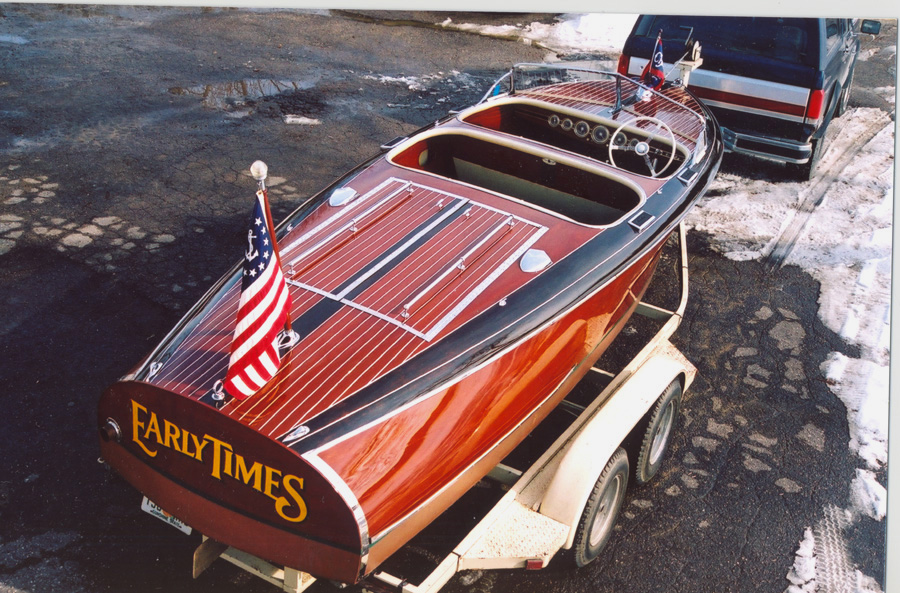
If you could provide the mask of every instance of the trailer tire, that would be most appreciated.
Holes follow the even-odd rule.
[[[657,473],[665,456],[674,428],[680,408],[682,393],[681,383],[677,378],[669,384],[660,396],[650,413],[649,422],[645,431],[635,467],[634,476],[637,483],[644,484],[650,481]]]
[[[574,540],[573,550],[575,564],[579,567],[585,566],[597,558],[609,540],[625,495],[630,470],[626,451],[620,447],[614,452],[601,473],[586,503],[580,519]]]

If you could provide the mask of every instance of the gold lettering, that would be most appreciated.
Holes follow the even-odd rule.
[[[229,445],[229,449],[225,451],[223,466],[224,472],[227,475],[234,477],[232,466],[232,462],[233,452]]]
[[[273,475],[281,476],[281,472],[268,466],[265,466],[265,485],[264,494],[273,499],[279,498],[273,494],[272,489],[279,487],[279,482],[273,478]]]
[[[302,494],[304,480],[292,474],[285,474],[258,461],[250,462],[243,456],[234,452],[232,445],[207,434],[202,439],[164,418],[161,432],[158,415],[132,399],[132,439],[149,457],[155,457],[159,451],[149,449],[146,444],[152,440],[160,445],[202,462],[202,454],[207,445],[213,443],[211,476],[221,481],[223,473],[275,500],[275,512],[284,520],[295,523],[303,522],[308,517],[308,509]]]
[[[144,427],[144,423],[139,418],[142,412],[146,414],[147,410],[144,406],[131,399],[132,404],[133,418],[132,422],[133,436],[133,441],[139,445],[143,451],[151,457],[155,457],[157,455],[157,451],[150,451],[140,439],[140,429]]]
[[[288,521],[298,523],[303,521],[307,516],[307,507],[305,502],[298,491],[303,489],[304,480],[293,475],[289,474],[284,476],[282,483],[283,488],[296,504],[297,509],[295,516],[289,516],[285,511],[291,509],[291,503],[286,496],[282,496],[276,499],[275,509],[279,516]],[[292,482],[296,482],[296,489],[293,485]]]
[[[205,439],[201,441],[196,435],[190,434],[193,444],[194,444],[195,454],[194,456],[197,461],[202,461],[202,451],[209,442]]]
[[[223,449],[230,453],[231,449],[231,446],[223,441],[217,439],[208,435],[205,435],[204,439],[212,442],[214,446],[213,453],[213,458],[211,476],[217,479],[221,479],[221,461],[222,457],[221,453]],[[227,472],[230,476],[230,472]]]
[[[252,486],[256,491],[261,491],[262,473],[262,464],[259,462],[254,462],[248,472],[245,462],[244,457],[236,454],[235,457],[236,461],[235,466],[235,478],[250,486],[250,479],[254,481]]]
[[[156,438],[156,442],[162,446],[163,442],[158,423],[158,420],[155,412],[151,412],[151,415],[147,427],[146,431],[143,437],[145,440],[149,440],[150,434],[155,432]]]
[[[164,432],[164,439],[163,446],[184,453],[179,447],[179,439],[181,435],[181,429],[176,425],[165,419],[163,420]]]

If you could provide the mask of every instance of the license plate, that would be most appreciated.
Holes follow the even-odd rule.
[[[167,512],[151,501],[145,496],[141,505],[141,509],[151,515],[158,518],[172,526],[189,535],[192,531],[192,528]]]

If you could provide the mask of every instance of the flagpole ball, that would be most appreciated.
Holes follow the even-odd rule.
[[[251,174],[255,180],[260,181],[264,181],[267,176],[267,166],[262,160],[257,160],[251,165],[250,170]]]

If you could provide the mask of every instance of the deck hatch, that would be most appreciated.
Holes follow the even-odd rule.
[[[374,190],[348,204],[345,209],[368,202],[369,207],[356,207],[357,212],[333,216],[289,246],[295,251],[305,248],[292,258],[286,274],[288,285],[341,303],[405,330],[423,340],[430,341],[457,317],[505,271],[521,258],[547,229],[523,218],[434,188],[391,178]]]
[[[636,231],[640,232],[647,228],[655,219],[656,217],[642,210],[636,214],[636,215],[629,219],[628,223]]]

